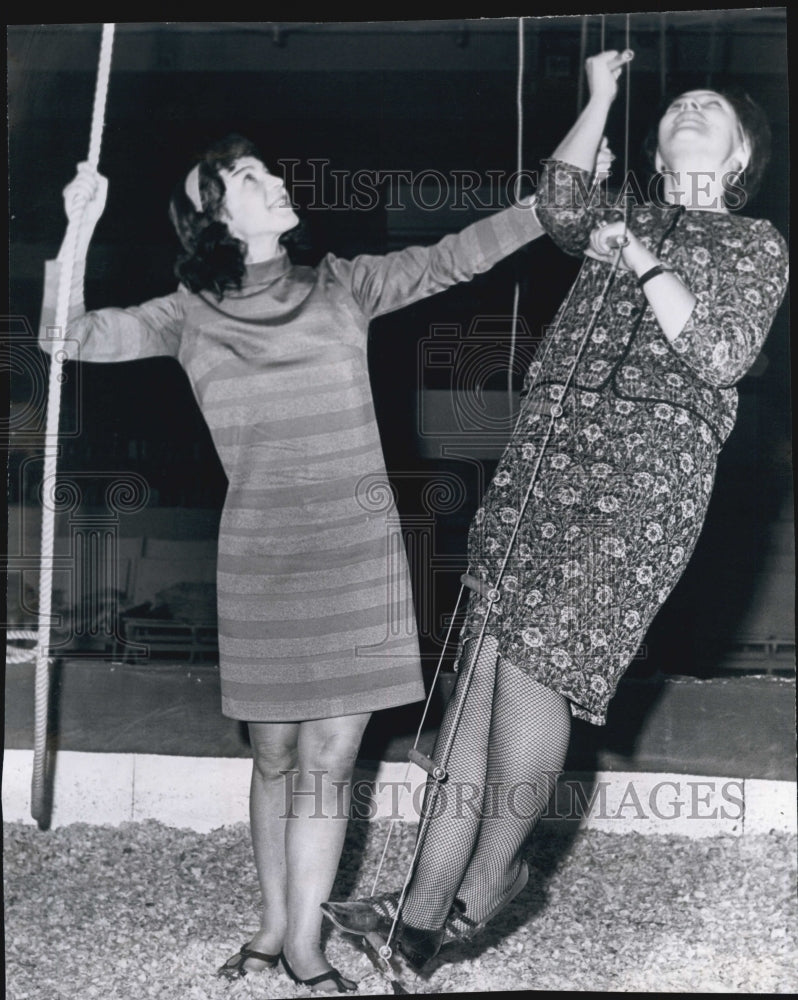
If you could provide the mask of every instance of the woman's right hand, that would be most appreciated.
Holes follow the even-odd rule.
[[[585,67],[591,99],[612,103],[617,94],[618,86],[617,81],[625,64],[634,59],[634,53],[628,49],[621,52],[614,50],[607,50],[586,59]]]
[[[602,182],[608,179],[610,175],[615,156],[610,149],[606,136],[604,136],[599,147],[596,157],[596,162],[594,172],[594,181],[598,183]]]
[[[64,207],[69,223],[79,223],[82,234],[90,236],[103,212],[106,204],[108,185],[107,179],[88,163],[84,162],[78,165],[78,171],[75,177],[63,190]]]

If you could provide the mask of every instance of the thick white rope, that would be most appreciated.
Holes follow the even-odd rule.
[[[49,377],[42,490],[42,508],[39,597],[39,622],[36,650],[35,689],[34,752],[31,803],[32,816],[42,825],[45,821],[45,767],[49,690],[51,624],[55,536],[55,481],[57,468],[62,372],[67,353],[57,345],[64,337],[68,321],[70,295],[82,219],[78,218],[68,224],[60,267]],[[88,162],[94,169],[98,165],[104,124],[114,30],[114,24],[103,24],[89,143]]]

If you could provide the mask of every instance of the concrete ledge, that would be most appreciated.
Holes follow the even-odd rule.
[[[796,780],[795,678],[768,676],[744,676],[703,680],[677,676],[642,679],[626,676],[613,699],[606,727],[596,727],[575,719],[566,767],[567,771],[619,771],[716,775],[721,774],[784,781]],[[251,757],[244,724],[221,716],[219,672],[217,665],[176,663],[116,664],[103,661],[65,659],[54,666],[51,679],[51,745],[63,751],[204,758]],[[365,733],[360,755],[364,761],[405,762],[421,717],[421,703],[376,713]],[[6,672],[5,747],[31,750],[34,730],[34,664],[11,665]],[[443,699],[434,700],[422,738],[424,752],[431,752]],[[447,674],[445,683],[450,686],[453,675]]]
[[[588,774],[569,771],[560,778],[556,795],[543,821],[595,829],[606,833],[671,834],[692,837],[798,832],[796,782],[758,779],[641,772],[600,771]],[[193,758],[168,756],[62,751],[56,757],[51,828],[77,823],[116,825],[128,821],[156,820],[166,825],[203,832],[230,824],[248,821],[248,798],[251,763],[243,758]],[[391,818],[406,822],[416,822],[426,774],[416,766],[406,763],[386,762],[358,768],[353,797],[353,818],[362,821]],[[5,821],[31,823],[30,790],[33,755],[31,750],[5,750],[1,799]],[[467,788],[462,801],[468,803]]]

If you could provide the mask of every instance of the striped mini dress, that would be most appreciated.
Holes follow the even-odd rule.
[[[473,224],[430,247],[414,247],[384,255],[361,255],[348,261],[329,254],[315,267],[295,266],[285,253],[247,268],[241,288],[218,298],[184,289],[132,308],[83,312],[80,287],[75,288],[69,334],[79,345],[79,360],[114,362],[163,354],[174,356],[185,370],[229,481],[218,540],[217,588],[222,712],[245,721],[294,721],[374,711],[423,699],[424,690],[409,573],[397,512],[386,472],[369,380],[367,352],[369,321],[480,273],[542,232],[529,208],[516,206]],[[43,331],[52,312],[58,265],[51,261],[46,278]]]

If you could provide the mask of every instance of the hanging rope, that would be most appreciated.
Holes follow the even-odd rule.
[[[624,67],[625,87],[624,141],[624,161],[623,184],[625,188],[629,172],[630,126],[630,109],[631,93],[630,86],[631,76],[628,62]],[[630,16],[627,12],[625,19],[625,50],[629,51],[631,46],[630,27]],[[628,198],[624,197],[623,211],[624,231],[625,235],[628,227]],[[620,256],[621,246],[618,250]]]
[[[518,51],[517,62],[516,107],[517,120],[516,143],[516,174],[513,196],[514,204],[520,203],[522,185],[524,120],[523,109],[523,91],[525,64],[524,18],[520,17],[518,21],[517,44]],[[413,745],[409,752],[409,761],[404,780],[407,784],[412,765],[428,763],[418,749],[424,725],[434,694],[466,586],[461,585],[454,612],[450,619],[447,632]],[[513,374],[516,348],[520,291],[520,281],[515,281],[510,337],[510,347],[507,374],[508,411],[511,419],[514,413]],[[425,819],[422,815],[421,824],[414,851],[401,892],[396,915],[384,945],[378,952],[387,965],[392,953],[390,946],[423,838]],[[372,885],[371,894],[376,892],[396,820],[392,819]],[[465,698],[459,704],[455,722],[451,729],[452,734],[456,733]],[[433,767],[433,776],[440,780],[445,773],[441,770],[436,773]],[[448,761],[450,749],[447,745],[443,755],[444,761]],[[465,682],[470,684],[470,670]],[[481,633],[479,645],[483,642]],[[427,817],[431,810],[425,810]]]
[[[582,109],[584,102],[584,73],[583,68],[585,64],[587,53],[588,31],[588,21],[587,16],[583,15],[581,19],[580,32],[579,72],[578,77],[576,114],[579,114]]]
[[[524,17],[519,17],[518,22],[518,58],[516,100],[517,124],[516,177],[514,195],[514,203],[519,204],[521,195],[521,184],[523,165],[523,127],[524,123],[523,110],[524,54]],[[520,294],[520,281],[516,279],[514,291],[507,378],[508,410],[511,420],[514,413],[513,377],[517,338],[518,314]]]
[[[718,21],[717,16],[713,20],[710,29],[709,46],[709,50],[707,58],[707,69],[705,81],[705,85],[709,90],[713,85],[713,81],[715,65],[717,57]]]
[[[57,470],[62,374],[66,353],[58,348],[58,339],[63,340],[68,320],[70,295],[82,218],[78,217],[68,224],[61,261],[55,313],[55,340],[52,346],[48,390],[42,494],[41,552],[37,644],[34,653],[36,662],[35,673],[34,755],[31,800],[31,813],[41,826],[46,825],[45,784],[47,723],[48,715],[52,600],[55,530],[55,507],[52,498]],[[103,24],[89,143],[88,162],[95,170],[98,166],[104,124],[114,30],[114,24]],[[51,484],[51,500],[45,496],[47,485]]]
[[[523,162],[523,90],[525,62],[524,17],[519,17],[518,22],[517,42],[518,48],[516,95],[517,130],[516,135],[516,171],[513,198],[517,205],[521,197]],[[436,687],[450,640],[452,629],[457,616],[465,588],[461,585],[454,612],[451,618],[437,666],[431,685],[430,694],[425,704],[411,752],[411,760],[406,773],[405,780],[409,777],[413,757],[418,757],[418,746],[431,701],[431,696]],[[510,348],[507,375],[508,409],[512,418],[514,409],[513,384],[513,373],[516,345],[520,288],[520,281],[515,281],[510,337]],[[375,876],[371,891],[373,895],[377,887],[393,828],[392,822]]]
[[[496,578],[482,593],[488,600],[473,655],[469,656],[466,672],[456,686],[457,705],[445,746],[436,761],[419,753],[418,743],[465,589],[465,578],[459,594],[413,747],[408,753],[410,764],[416,763],[426,771],[432,780],[427,787],[414,848],[398,899],[395,914],[384,942],[374,933],[364,934],[364,940],[383,962],[395,993],[406,993],[394,974],[390,964],[392,953],[391,944],[401,917],[402,909],[431,818],[434,814],[441,785],[447,778],[448,761],[464,708],[469,688],[479,657],[491,612],[501,596],[500,587],[538,476],[543,456],[557,419],[563,414],[562,402],[565,398],[620,264],[622,251],[628,240],[626,233],[628,206],[625,198],[623,212],[624,232],[615,244],[615,254],[603,287],[595,302],[592,313],[555,403],[550,406],[550,417],[507,548]],[[628,175],[630,98],[629,67],[625,64],[626,80],[625,134],[624,143],[624,180]],[[548,343],[553,343],[587,261],[585,261],[559,312],[557,322]],[[393,828],[392,821],[371,891],[373,896],[378,884]],[[626,14],[626,49],[630,40],[630,17]],[[602,52],[604,48],[604,18],[602,14],[601,29]],[[521,120],[519,107],[519,164],[521,144]],[[593,180],[592,191],[603,180],[597,176]],[[517,418],[515,434],[523,416],[522,409]],[[519,42],[522,53],[521,27],[519,23]],[[516,316],[514,308],[513,335],[516,327]],[[521,89],[519,68],[519,95]],[[409,764],[406,779],[410,772]]]
[[[431,696],[436,687],[448,647],[461,602],[465,587],[461,586],[453,614],[450,619],[449,624],[430,689],[430,695],[426,700],[414,741],[404,779],[405,787],[409,782],[410,773],[413,762],[414,751],[418,754],[418,747],[426,719],[432,700]],[[396,821],[392,818],[386,839],[385,845],[378,864],[371,890],[371,896],[376,891],[385,859]]]
[[[396,912],[384,944],[378,948],[378,955],[385,963],[390,975],[391,942],[395,934],[411,879],[431,818],[434,814],[438,791],[447,774],[448,761],[463,711],[472,677],[478,661],[491,611],[500,598],[500,587],[537,479],[543,456],[557,419],[564,413],[561,403],[570,387],[620,263],[626,230],[628,205],[624,200],[624,234],[619,240],[611,266],[561,389],[558,400],[550,407],[550,417],[506,551],[496,578],[487,591],[487,606],[477,639],[476,649],[470,658],[466,674],[458,687],[458,701],[446,744],[437,763],[423,756],[417,749],[424,723],[465,588],[461,587],[418,730],[414,744],[409,753],[410,763],[420,764],[434,780],[425,799],[412,857],[399,896]],[[628,174],[630,100],[629,63],[625,65],[626,89],[624,152],[624,179]],[[561,309],[549,344],[554,340],[579,280],[585,261]],[[371,890],[373,896],[378,884],[393,828],[392,821]],[[630,18],[626,14],[626,49],[630,41]],[[519,110],[519,164],[521,145],[521,119]],[[604,35],[604,18],[602,14],[601,33],[603,51]],[[516,328],[516,315],[514,309],[513,334]],[[601,180],[594,178],[593,190]],[[516,427],[523,417],[520,412]],[[408,764],[406,780],[411,772]],[[519,68],[519,95],[521,89]]]

